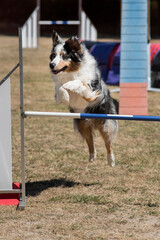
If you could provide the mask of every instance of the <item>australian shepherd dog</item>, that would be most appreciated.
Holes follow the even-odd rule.
[[[53,76],[53,80],[55,85],[55,98],[57,103],[61,103],[66,104],[69,108],[70,112],[75,113],[87,113],[110,114],[115,114],[116,112],[114,103],[109,91],[106,86],[101,77],[100,71],[98,70],[97,63],[94,57],[89,53],[84,44],[79,41],[77,37],[72,37],[65,41],[63,41],[57,33],[58,32],[53,31],[52,40],[53,42],[53,46],[50,57],[50,66],[51,72]],[[116,120],[94,119],[74,119],[74,124],[75,130],[77,130],[86,141],[89,149],[89,161],[95,160],[96,156],[96,151],[93,138],[94,136],[94,130],[98,129],[105,143],[107,151],[107,156],[108,164],[113,167],[115,166],[115,159],[112,148],[113,140],[115,139],[118,129],[118,124]]]

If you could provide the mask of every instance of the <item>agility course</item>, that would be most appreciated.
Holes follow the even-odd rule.
[[[108,239],[112,237],[114,239],[150,239],[159,238],[160,234],[159,221],[160,207],[159,184],[159,173],[160,167],[159,163],[160,155],[159,145],[160,137],[159,133],[160,129],[159,124],[159,93],[149,93],[149,113],[153,116],[95,116],[98,117],[104,117],[128,120],[132,121],[119,121],[119,135],[115,145],[116,163],[116,168],[112,169],[107,166],[105,158],[104,147],[98,137],[97,142],[98,157],[96,161],[92,164],[87,163],[87,154],[84,144],[80,142],[74,134],[72,128],[71,118],[76,117],[96,117],[88,115],[70,115],[65,107],[57,107],[53,100],[53,91],[51,81],[46,73],[49,69],[44,67],[49,53],[44,54],[49,44],[49,40],[45,39],[46,43],[37,54],[38,55],[24,51],[24,58],[20,49],[20,62],[13,69],[13,71],[21,66],[20,76],[21,80],[21,108],[20,113],[22,124],[22,133],[25,127],[25,135],[22,134],[22,154],[21,169],[25,185],[18,192],[23,196],[22,209],[24,209],[26,202],[26,194],[28,199],[28,203],[25,211],[17,213],[9,207],[1,207],[1,223],[3,227],[1,230],[1,237],[24,238],[33,239],[37,238],[42,239]],[[19,87],[16,87],[18,80],[12,83],[15,93],[19,92]],[[14,156],[13,170],[16,170],[16,166],[18,159]],[[37,59],[43,59],[37,71]],[[3,84],[7,83],[9,74],[2,80]],[[13,43],[12,50],[14,49],[15,39],[9,40],[10,44]],[[11,142],[16,152],[15,142]],[[39,115],[44,115],[46,119],[40,118]],[[26,161],[23,160],[24,148]],[[49,115],[56,115],[56,117],[49,117]],[[32,119],[29,115],[35,115]],[[25,187],[28,188],[25,195]],[[29,76],[34,72],[31,79]],[[23,178],[17,179],[22,182]],[[114,96],[118,98],[116,92]],[[137,117],[139,121],[135,121]],[[18,142],[18,135],[16,139]]]
[[[29,111],[25,111],[24,106],[23,85],[23,60],[22,39],[22,30],[20,27],[19,32],[19,62],[3,80],[2,78],[1,85],[3,86],[5,82],[9,81],[8,79],[11,74],[19,67],[20,67],[20,102],[21,130],[21,159],[22,181],[22,189],[20,190],[16,190],[12,189],[12,177],[9,183],[9,187],[5,185],[8,179],[8,175],[11,176],[12,174],[11,165],[11,150],[10,152],[10,157],[6,156],[6,159],[9,160],[8,168],[2,170],[4,175],[1,176],[4,180],[4,184],[2,184],[1,188],[0,193],[21,193],[21,199],[19,204],[19,208],[21,209],[25,208],[26,200],[25,191],[25,169],[24,140],[25,142],[24,133],[24,119],[28,116],[41,117],[39,116],[51,117],[80,118],[82,119],[87,118],[108,119],[126,120],[145,121],[160,121],[160,117],[158,116],[126,115],[97,114],[75,113],[53,112],[43,112]],[[11,149],[11,130],[6,134],[7,131],[5,129],[5,135],[9,138],[10,146],[9,145],[10,151]],[[8,108],[10,112],[10,100],[9,98],[7,108]],[[6,128],[11,128],[11,124],[9,119],[9,122]],[[10,88],[8,84],[8,86],[7,95],[10,95],[9,90]],[[7,102],[5,98],[4,100],[1,100],[1,102]],[[8,145],[7,145],[2,148],[6,149]],[[9,117],[6,118],[10,119]],[[5,161],[5,159],[2,160]],[[8,173],[9,170],[9,175]]]
[[[128,238],[132,239],[147,238],[151,236],[159,236],[159,161],[160,157],[159,146],[160,137],[159,132],[159,122],[127,121],[119,121],[119,130],[118,137],[114,145],[114,151],[116,159],[116,165],[114,169],[108,167],[103,143],[98,135],[96,139],[97,160],[91,164],[88,161],[88,154],[86,146],[74,133],[72,125],[72,119],[61,117],[28,117],[24,119],[25,125],[25,172],[26,193],[27,199],[25,211],[16,211],[16,206],[0,206],[2,228],[0,237],[5,238],[7,232],[8,237],[16,238],[24,236],[29,239],[40,238],[84,239],[91,238],[124,238],[124,232]],[[57,106],[54,101],[53,84],[51,80],[48,76],[48,66],[45,65],[50,51],[50,39],[46,38],[41,43],[40,49],[36,55],[34,51],[23,51],[24,97],[24,101],[25,111],[30,110],[53,112],[68,112],[64,106]],[[19,79],[16,71],[11,79],[12,99],[12,132],[13,136],[12,143],[12,165],[13,182],[21,182],[21,175],[19,178],[19,170],[21,166],[19,147],[20,138],[19,123],[19,111],[15,110],[19,104]],[[13,59],[9,58],[7,62],[9,67],[16,65],[17,53],[14,49],[18,41],[17,38],[11,37],[4,38],[0,37],[1,47],[7,43],[10,50],[14,55]],[[149,114],[154,116],[159,115],[159,93],[155,93],[149,92]],[[38,72],[34,72],[37,68],[37,59],[41,59]],[[114,93],[113,96],[118,99],[119,93]],[[16,167],[19,161],[20,167]],[[94,236],[89,235],[94,232]]]
[[[25,158],[27,201],[25,211],[16,211],[15,206],[0,206],[1,216],[1,223],[3,227],[1,230],[1,237],[5,239],[6,235],[13,239],[25,237],[29,239],[39,238],[50,239],[54,238],[71,239],[100,239],[111,238],[124,239],[125,234],[126,238],[135,239],[145,239],[153,236],[159,237],[159,161],[160,157],[159,146],[160,137],[159,132],[159,122],[119,121],[119,132],[114,150],[116,158],[116,166],[113,170],[107,166],[103,144],[98,137],[96,143],[98,155],[97,160],[93,163],[89,165],[86,147],[75,135],[72,128],[72,122],[70,118],[32,117],[28,116],[25,120]],[[25,111],[29,110],[46,111],[54,111],[67,112],[66,108],[56,106],[53,99],[53,84],[48,76],[48,66],[45,65],[48,58],[50,39],[43,39],[44,43],[40,46],[40,50],[37,56],[34,52],[24,51],[24,101]],[[20,154],[17,156],[17,146],[16,142],[19,142],[19,131],[12,141],[13,151],[13,181],[22,181],[18,176],[17,167],[16,167]],[[154,115],[159,115],[159,93],[149,93],[149,114]],[[19,102],[19,87],[16,87],[19,81],[16,77],[11,77],[11,82],[14,96],[13,101],[17,97],[16,107]],[[14,60],[9,64],[14,66],[17,52],[13,51],[18,39],[7,37],[10,44],[10,49],[14,54]],[[15,121],[15,102],[13,107],[13,135],[17,117]],[[37,58],[42,59],[38,73],[34,73],[37,65]],[[114,92],[114,96],[118,98],[118,94]],[[44,54],[48,46],[48,52]],[[33,56],[31,61],[31,52]],[[5,38],[3,41],[7,42]]]
[[[9,155],[4,156],[8,161],[7,168],[2,169],[3,174],[1,179],[4,179],[4,184],[2,184],[0,193],[7,193],[11,192],[16,193],[21,193],[21,198],[19,208],[24,208],[26,199],[25,192],[25,167],[24,144],[24,119],[28,116],[34,116],[41,117],[39,116],[54,117],[61,117],[78,118],[82,119],[86,118],[105,119],[129,120],[136,121],[160,121],[160,116],[143,116],[143,114],[139,115],[124,115],[98,114],[74,113],[51,112],[25,111],[24,108],[23,83],[23,28],[19,28],[19,63],[1,80],[0,85],[5,86],[4,82],[8,83],[6,90],[6,95],[9,95],[10,89],[9,78],[12,73],[19,67],[20,71],[20,100],[21,132],[21,159],[22,181],[22,190],[16,190],[12,189],[12,173],[11,164],[12,160],[11,143],[11,131],[10,102],[10,98],[5,99],[2,93],[1,103],[6,101],[8,112],[3,116],[9,120],[3,133],[6,134],[8,141],[5,142],[10,142],[9,147],[10,150]],[[126,36],[126,42],[123,38],[122,44],[126,45],[124,48],[124,55],[127,47],[128,52],[124,60],[123,55],[123,50],[122,53],[122,57],[121,72],[125,73],[121,75],[122,81],[127,80],[129,76],[128,74],[137,73],[137,68],[134,66],[137,66],[137,59],[141,58],[141,55],[139,55],[139,47],[142,48],[142,43],[137,43],[137,27],[136,29],[135,38],[135,42],[130,42],[130,36],[126,35],[126,31],[124,30],[122,31],[122,35]],[[136,43],[137,54],[135,59],[131,59],[131,65],[135,67],[130,71],[130,65],[127,65],[126,73],[124,72],[125,68],[123,68],[123,61],[126,60]],[[147,41],[145,41],[146,45],[143,46],[142,52],[146,51],[146,53],[142,62],[142,75],[144,75],[144,72],[147,72],[148,62],[147,57]],[[146,81],[147,77],[147,73],[143,78],[138,73],[135,80],[133,77],[133,82],[136,81],[137,83],[137,79],[141,79],[142,81]],[[146,4],[136,5],[138,10],[144,7],[143,11],[147,12]],[[129,11],[132,4],[127,5],[125,1],[123,9]],[[127,88],[127,95],[130,89],[132,92],[133,86],[130,87],[128,81],[127,86],[129,89]],[[126,109],[133,113],[133,109],[127,103],[127,107]],[[7,144],[2,147],[2,154],[3,152],[3,148],[5,153],[7,153]],[[147,39],[147,31],[145,31],[145,36],[141,39]],[[144,106],[141,106],[140,112],[143,113]],[[142,89],[147,93],[147,87]],[[122,29],[125,25],[122,20]],[[8,175],[10,179],[7,185]],[[120,101],[124,98],[120,96]],[[135,25],[130,27],[134,27],[133,30],[135,29]],[[144,15],[145,20],[147,15]],[[136,98],[131,98],[132,101]],[[128,29],[128,22],[126,25]],[[136,61],[134,65],[133,60]],[[126,19],[124,16],[124,22]],[[122,107],[120,106],[120,112]],[[139,111],[139,105],[137,110]],[[2,134],[2,140],[4,137]],[[125,79],[125,75],[123,75],[127,74]],[[121,86],[122,90],[124,88]],[[139,87],[134,87],[137,89]],[[144,66],[146,67],[144,70]],[[3,89],[0,91],[4,91]],[[146,109],[144,112],[146,113]],[[3,111],[1,114],[3,115]],[[120,102],[121,105],[123,104]]]

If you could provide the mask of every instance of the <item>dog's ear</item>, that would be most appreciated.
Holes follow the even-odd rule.
[[[71,59],[75,62],[81,62],[83,55],[83,51],[80,41],[79,43],[79,39],[77,37],[73,37],[69,39],[68,39],[65,43],[64,47],[69,55],[70,55]]]
[[[52,36],[53,46],[56,46],[58,44],[63,42],[63,41],[60,37],[57,32],[53,30]]]

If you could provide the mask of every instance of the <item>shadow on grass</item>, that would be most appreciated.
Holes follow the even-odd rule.
[[[82,183],[76,182],[65,179],[61,178],[63,179],[55,179],[43,181],[29,182],[26,183],[26,195],[29,196],[36,196],[40,194],[43,191],[50,188],[56,188],[60,187],[65,188],[70,188],[76,186],[81,185],[86,187],[99,184],[100,183],[90,183],[92,184]]]

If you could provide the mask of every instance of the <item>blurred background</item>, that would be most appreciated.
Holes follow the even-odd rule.
[[[90,0],[83,0],[82,7],[97,29],[99,38],[120,38],[120,12],[121,0],[100,0],[96,1]],[[18,27],[23,25],[36,6],[36,0],[1,0],[0,15],[0,34],[14,35],[18,35]],[[78,0],[41,0],[41,20],[78,20]],[[153,39],[160,38],[160,0],[150,0],[151,30],[151,38]],[[65,37],[77,34],[77,26],[56,26],[50,25],[52,26],[41,26],[41,36],[50,36],[53,28]]]

